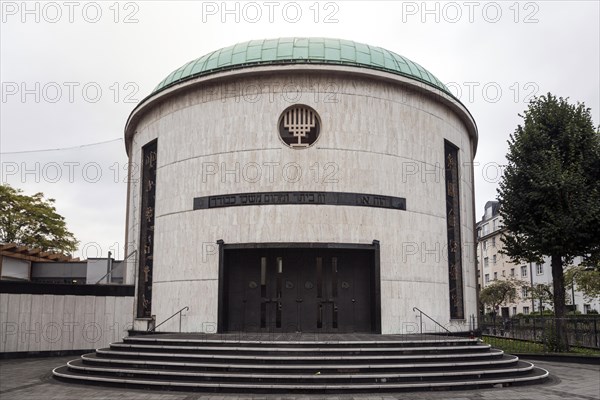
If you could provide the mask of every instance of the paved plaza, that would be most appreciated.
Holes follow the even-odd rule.
[[[32,358],[0,360],[0,400],[37,400],[68,399],[76,400],[135,399],[156,400],[160,399],[171,400],[215,400],[238,399],[242,400],[261,399],[315,399],[332,400],[348,398],[370,400],[390,400],[394,399],[411,400],[431,399],[446,400],[485,400],[489,399],[508,400],[518,399],[527,400],[587,400],[600,399],[600,365],[533,361],[537,365],[550,371],[552,377],[543,385],[521,386],[463,391],[431,391],[418,393],[335,395],[308,395],[304,394],[292,395],[237,394],[231,395],[208,393],[156,391],[137,389],[108,388],[64,383],[54,380],[50,370],[78,357],[72,356],[65,357]]]

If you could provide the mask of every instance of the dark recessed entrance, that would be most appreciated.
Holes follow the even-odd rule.
[[[333,247],[302,247],[299,243],[292,247],[254,247],[250,245],[221,245],[220,331],[265,332],[380,332],[378,269],[378,245]]]

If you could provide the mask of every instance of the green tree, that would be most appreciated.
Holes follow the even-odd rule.
[[[544,305],[548,305],[552,308],[554,303],[554,298],[553,289],[552,285],[546,284],[540,283],[542,284],[536,284],[532,286],[527,286],[528,299],[537,302],[541,313],[541,309]]]
[[[545,254],[551,258],[555,315],[556,351],[568,351],[565,317],[565,288],[563,268],[577,256],[589,258],[600,252],[600,132],[593,124],[590,111],[582,104],[569,104],[568,100],[548,94],[532,100],[523,116],[524,121],[509,138],[508,162],[498,191],[501,204],[500,213],[508,233],[503,240],[505,253],[515,262],[526,261],[540,261]]]
[[[592,301],[593,299],[600,298],[600,269],[594,269],[581,265],[567,269],[565,273],[565,284],[568,289],[571,289],[573,284],[575,285],[575,290],[580,290],[587,301]]]
[[[7,185],[0,185],[0,242],[13,243],[36,248],[40,248],[44,251],[52,251],[62,253],[70,253],[76,250],[78,242],[72,233],[67,229],[64,217],[57,213],[54,204],[54,199],[45,199],[43,193],[37,193],[32,196],[23,195],[21,190]]]
[[[505,303],[514,303],[517,297],[517,284],[511,280],[497,280],[492,283],[480,291],[480,302],[490,307],[494,310],[494,317],[495,315],[495,310],[501,305]]]

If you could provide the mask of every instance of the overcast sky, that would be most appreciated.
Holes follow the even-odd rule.
[[[83,258],[105,256],[110,249],[117,258],[123,258],[126,191],[126,155],[122,138],[124,125],[131,110],[170,72],[185,63],[219,48],[247,40],[291,36],[320,36],[349,39],[389,49],[421,64],[449,86],[474,116],[480,132],[476,161],[476,215],[480,219],[485,202],[495,198],[501,164],[505,163],[508,137],[521,121],[519,117],[531,96],[549,93],[583,102],[592,110],[595,125],[600,124],[600,1],[536,1],[462,2],[358,1],[316,2],[311,0],[294,2],[273,1],[241,2],[144,1],[124,2],[39,2],[3,1],[0,50],[2,88],[0,146],[3,182],[22,189],[29,195],[39,191],[56,200],[56,206],[82,245],[75,255]]]

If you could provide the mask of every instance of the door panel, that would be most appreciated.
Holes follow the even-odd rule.
[[[297,296],[296,296],[299,266],[295,256],[286,252],[285,256],[281,258],[281,264],[282,268],[281,277],[281,294],[280,298],[281,310],[281,322],[277,329],[285,332],[294,332],[298,331],[298,304],[296,301]]]
[[[229,331],[255,331],[260,330],[261,322],[261,285],[260,254],[253,252],[247,252],[245,253],[236,253],[228,254],[228,269],[226,286],[229,293],[227,300],[227,326]]]
[[[313,252],[306,251],[297,258],[301,261],[298,265],[297,295],[298,315],[298,320],[299,330],[303,332],[317,332],[317,290],[316,286],[317,270],[317,263]]]
[[[226,260],[226,298],[223,303],[226,308],[227,331],[310,332],[372,332],[371,318],[373,301],[371,290],[373,275],[373,253],[369,251],[360,251],[329,249],[259,249],[227,251]]]

